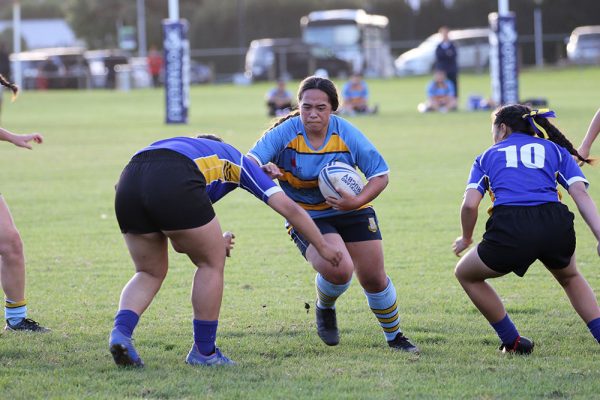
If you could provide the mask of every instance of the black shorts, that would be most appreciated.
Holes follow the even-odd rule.
[[[322,234],[333,233],[338,233],[345,242],[355,242],[375,240],[382,240],[381,233],[379,229],[377,216],[372,208],[366,208],[366,209],[354,211],[349,213],[332,217],[318,218],[313,220]],[[307,249],[310,244],[295,228],[291,227],[289,233],[291,237],[301,252],[304,257]]]
[[[574,216],[563,203],[547,203],[539,206],[499,206],[494,208],[491,216],[488,220],[482,242],[477,247],[478,255],[488,267],[500,273],[506,273],[513,272],[522,277],[534,261],[539,260],[550,269],[560,269],[568,266],[571,258],[575,251],[576,243],[575,233],[573,224]]]
[[[122,173],[116,188],[115,209],[117,218],[120,228],[123,233],[141,234],[161,231],[191,229],[205,225],[215,217],[215,213],[208,195],[205,190],[206,186],[206,180],[194,162],[181,154],[170,150],[159,149],[142,152],[133,157]]]

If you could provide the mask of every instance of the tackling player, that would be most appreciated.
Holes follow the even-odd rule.
[[[110,349],[117,366],[144,366],[134,347],[131,337],[141,315],[151,303],[166,276],[168,268],[168,239],[176,251],[187,255],[197,268],[192,285],[192,294],[194,343],[186,359],[189,365],[221,365],[234,363],[223,355],[215,344],[218,320],[223,290],[223,273],[225,260],[233,246],[233,235],[222,232],[212,204],[237,187],[247,190],[289,220],[293,221],[332,268],[339,264],[342,253],[326,242],[306,212],[289,199],[281,190],[255,163],[244,156],[232,146],[222,142],[217,136],[202,134],[199,138],[177,137],[156,142],[136,153],[122,173],[116,188],[115,209],[118,222],[137,272],[123,289],[118,310],[109,340]]]
[[[586,163],[590,161],[579,154],[568,140],[547,118],[556,116],[549,110],[532,110],[522,105],[507,105],[496,111],[492,129],[494,145],[477,157],[472,167],[461,210],[462,235],[456,239],[453,249],[457,256],[470,245],[478,214],[478,207],[486,191],[490,192],[493,204],[482,241],[463,256],[456,266],[455,275],[471,300],[496,331],[501,341],[501,351],[528,354],[533,351],[534,342],[520,335],[507,313],[500,298],[486,280],[499,277],[512,272],[522,277],[534,261],[540,260],[562,286],[575,310],[587,325],[595,339],[600,342],[600,310],[594,292],[576,267],[575,254],[575,233],[573,223],[574,216],[560,200],[557,183],[564,187],[573,198],[582,216],[596,238],[600,242],[600,219],[594,203],[586,191],[588,183],[573,156]]]

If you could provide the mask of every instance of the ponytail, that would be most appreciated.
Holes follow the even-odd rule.
[[[494,125],[498,126],[503,123],[507,126],[514,132],[520,132],[535,136],[549,140],[566,149],[572,155],[583,163],[592,164],[595,160],[582,157],[576,150],[573,145],[555,125],[548,121],[548,118],[556,118],[555,112],[548,109],[533,110],[524,105],[518,104],[513,104],[501,107],[495,113]]]
[[[14,101],[16,98],[19,90],[18,86],[13,83],[8,81],[4,76],[0,74],[0,84],[4,86],[9,88],[12,92],[13,93],[12,100]]]

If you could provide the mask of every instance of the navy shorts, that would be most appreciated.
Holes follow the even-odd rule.
[[[550,269],[561,269],[567,267],[575,251],[576,243],[575,233],[573,224],[574,216],[564,204],[556,202],[535,206],[502,206],[494,207],[492,214],[486,224],[486,230],[481,241],[477,247],[478,255],[488,267],[500,273],[506,273],[513,272],[522,277],[534,261],[539,260]]]
[[[208,195],[205,190],[206,186],[206,180],[194,162],[183,155],[170,150],[159,149],[147,151],[135,155],[123,171],[116,187],[115,208],[117,219],[122,233],[144,234],[154,232],[189,229],[205,225],[215,217],[215,213]]]
[[[336,233],[340,235],[344,242],[355,242],[375,240],[382,240],[381,233],[379,229],[377,217],[374,210],[370,207],[365,209],[355,211],[345,214],[329,217],[312,219],[322,234],[332,233]],[[307,249],[310,244],[295,228],[291,227],[289,233],[292,239],[304,257]]]

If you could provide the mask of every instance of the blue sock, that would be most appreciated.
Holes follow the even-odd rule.
[[[351,278],[346,284],[337,285],[327,281],[320,273],[317,273],[315,280],[315,282],[317,293],[317,306],[322,309],[335,309],[335,302],[339,296],[340,296],[347,290],[351,283]]]
[[[369,306],[379,322],[384,332],[385,337],[387,341],[394,340],[397,335],[401,332],[400,327],[400,319],[397,304],[397,297],[394,285],[388,276],[388,285],[384,290],[378,293],[370,293],[366,291],[364,292],[367,298]]]
[[[139,321],[139,317],[134,311],[128,310],[119,310],[115,317],[114,326],[118,330],[125,335],[130,338],[132,337],[132,333]]]
[[[512,345],[519,336],[520,336],[514,324],[511,320],[507,313],[503,319],[495,323],[490,324],[494,329],[497,333],[502,343],[508,345]]]
[[[27,313],[26,301],[24,300],[18,302],[5,298],[5,319],[13,326],[21,322],[26,317]]]
[[[597,318],[587,323],[587,325],[591,333],[598,342],[600,343],[600,318]]]
[[[210,321],[200,320],[194,319],[193,322],[194,337],[194,341],[197,347],[199,352],[204,355],[209,355],[215,352],[216,335],[218,324],[218,320]]]

